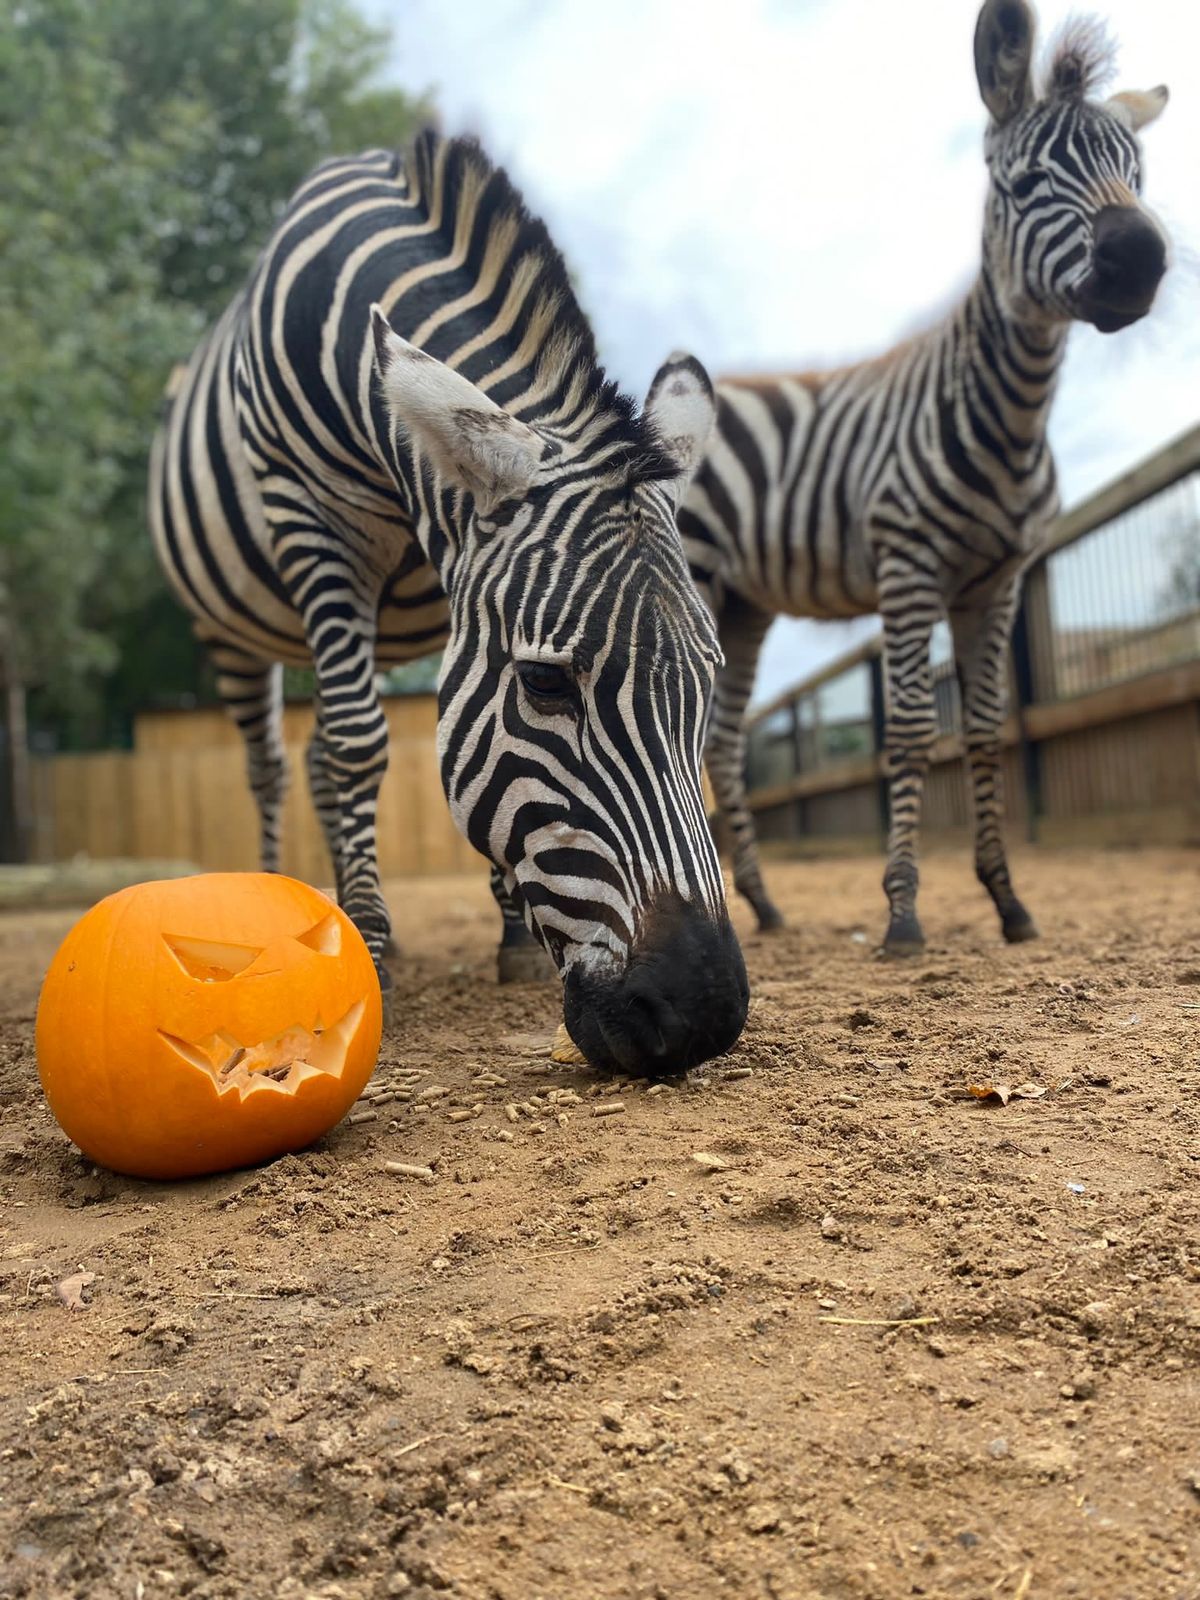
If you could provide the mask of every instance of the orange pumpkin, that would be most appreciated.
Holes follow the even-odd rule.
[[[119,1171],[146,1178],[180,1178],[246,1166],[306,1146],[339,1121],[371,1077],[381,1038],[381,995],[372,959],[358,931],[343,912],[312,886],[272,873],[228,873],[148,883],[125,889],[95,905],[71,930],[52,962],[41,992],[36,1027],[37,1066],[48,1102],[63,1129],[88,1157]]]

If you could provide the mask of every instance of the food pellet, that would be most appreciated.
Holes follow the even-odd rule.
[[[353,1125],[368,1123],[377,1120],[377,1112],[373,1109],[364,1109],[351,1113],[347,1121]]]
[[[384,1161],[383,1170],[393,1175],[431,1180],[435,1176],[431,1167],[394,1161]]]
[[[514,1123],[519,1120],[519,1114],[516,1106],[511,1103],[507,1103],[504,1108],[506,1117],[510,1122]]]
[[[650,1085],[646,1092],[648,1096],[656,1096],[668,1091],[669,1086],[663,1083],[655,1083]]]
[[[430,1101],[441,1098],[449,1094],[450,1090],[447,1086],[431,1085],[420,1091],[417,1097],[419,1101]]]
[[[603,1117],[622,1113],[626,1110],[623,1101],[616,1100],[601,1103],[593,1107],[593,1117]]]
[[[728,1068],[722,1075],[727,1080],[735,1080],[751,1078],[754,1074],[754,1069],[747,1067]]]
[[[475,1115],[474,1111],[468,1108],[452,1110],[448,1113],[448,1120],[453,1123],[457,1123],[473,1119]]]

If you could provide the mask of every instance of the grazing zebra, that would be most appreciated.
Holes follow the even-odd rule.
[[[277,869],[285,767],[280,731],[281,663],[313,663],[317,719],[307,764],[342,903],[364,935],[380,971],[389,924],[376,861],[376,799],[387,761],[387,727],[373,679],[377,662],[398,663],[443,647],[437,744],[443,782],[457,826],[494,865],[563,976],[567,1028],[591,1061],[632,1071],[681,1069],[731,1046],[745,1021],[748,988],[704,811],[700,776],[704,731],[719,654],[714,625],[690,581],[675,521],[676,506],[705,445],[716,407],[704,369],[688,356],[673,356],[655,378],[643,414],[602,375],[590,329],[547,232],[474,142],[423,133],[407,157],[378,151],[320,166],[296,194],[246,287],[195,353],[153,450],[149,506],[158,555],[214,660],[220,693],[245,737],[265,868]]]
[[[1109,53],[1098,27],[1078,24],[1059,39],[1039,91],[1031,74],[1034,19],[1024,0],[988,0],[977,19],[974,63],[989,119],[984,151],[989,174],[981,271],[965,299],[937,327],[872,361],[824,374],[726,381],[718,385],[718,426],[679,518],[689,563],[716,616],[726,663],[718,677],[707,759],[716,800],[732,831],[736,883],[766,929],[781,920],[764,887],[744,784],[744,716],[761,644],[775,614],[839,618],[876,612],[882,617],[888,701],[884,761],[891,805],[885,888],[891,910],[884,948],[895,955],[919,951],[925,942],[916,913],[918,828],[923,784],[936,729],[929,656],[931,628],[945,615],[952,631],[974,810],[976,871],[999,911],[1005,938],[1014,942],[1037,936],[1035,924],[1013,890],[1002,837],[1000,727],[1006,711],[1008,644],[1022,576],[1057,508],[1054,468],[1046,437],[1047,417],[1072,320],[1112,333],[1147,313],[1167,263],[1164,235],[1139,200],[1143,175],[1137,133],[1166,106],[1167,89],[1095,99]]]

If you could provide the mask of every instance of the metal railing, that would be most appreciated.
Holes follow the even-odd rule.
[[[1117,809],[1142,810],[1155,793],[1138,764],[1159,762],[1166,804],[1195,807],[1200,790],[1200,429],[1199,425],[1059,518],[1039,559],[1028,572],[1013,641],[1012,708],[1004,739],[1012,748],[1009,777],[1013,811],[1025,813],[1031,833],[1055,805],[1073,805],[1080,816]],[[754,711],[748,720],[747,777],[751,803],[766,838],[885,830],[886,790],[879,777],[886,698],[880,640],[877,635]],[[960,709],[949,630],[943,623],[935,629],[930,653],[940,735],[935,765],[959,753]],[[941,820],[949,827],[966,821],[962,802],[945,789]],[[1055,794],[1047,803],[1047,756]]]

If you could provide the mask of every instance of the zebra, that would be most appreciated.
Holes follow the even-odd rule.
[[[321,164],[296,192],[244,288],[196,349],[153,446],[148,503],[156,553],[214,663],[219,693],[244,736],[266,870],[278,870],[286,764],[281,739],[281,662],[313,665],[316,716],[306,764],[340,899],[366,940],[386,990],[384,952],[391,928],[376,861],[376,799],[387,762],[387,726],[376,687],[375,668],[442,650],[436,751],[455,825],[494,866],[561,976],[566,1028],[592,1063],[632,1072],[680,1071],[733,1045],[745,1021],[749,987],[705,813],[701,780],[704,734],[720,652],[713,621],[691,583],[674,517],[716,415],[711,383],[698,361],[677,353],[657,372],[642,412],[599,368],[594,340],[547,230],[475,141],[424,131],[406,153],[378,150]]]
[[[1141,203],[1142,161],[1137,135],[1167,104],[1166,87],[1096,99],[1111,52],[1097,24],[1075,24],[1061,35],[1038,89],[1031,70],[1035,22],[1025,0],[986,0],[973,38],[977,80],[989,117],[984,149],[988,175],[981,268],[965,299],[936,327],[872,361],[816,375],[735,378],[718,383],[718,425],[679,516],[692,573],[716,616],[725,663],[718,676],[706,759],[715,800],[731,836],[735,883],[766,930],[782,920],[764,887],[745,787],[745,715],[761,646],[775,614],[842,618],[876,612],[882,617],[887,704],[883,759],[890,813],[884,886],[890,909],[884,952],[913,955],[925,946],[917,911],[917,839],[924,779],[936,731],[929,653],[932,627],[945,615],[952,633],[973,802],[975,872],[995,903],[1007,941],[1034,939],[1038,928],[1013,888],[1004,846],[999,732],[1007,702],[1007,653],[1022,577],[1059,505],[1046,421],[1073,320],[1114,333],[1148,312],[1168,261],[1164,231]]]

